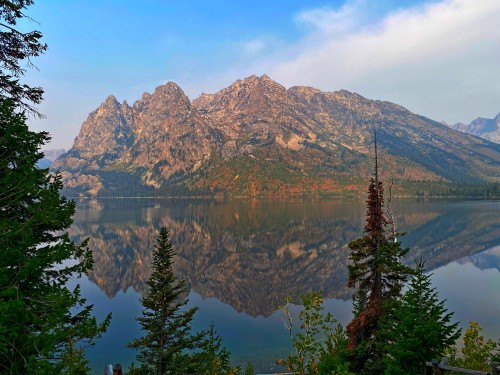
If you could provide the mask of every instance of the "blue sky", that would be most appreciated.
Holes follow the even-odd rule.
[[[266,74],[284,86],[305,85],[328,91],[346,89],[370,98],[395,102],[415,112],[439,121],[468,122],[478,116],[492,117],[500,111],[500,0],[444,0],[424,1],[390,0],[370,1],[366,0],[328,1],[269,0],[237,1],[145,0],[141,2],[128,0],[39,0],[27,11],[39,24],[22,25],[41,30],[50,50],[33,61],[40,71],[30,71],[25,78],[27,82],[45,87],[45,100],[38,108],[48,117],[44,120],[30,120],[33,130],[48,130],[54,138],[48,148],[69,148],[83,121],[110,94],[132,103],[161,84],[174,80],[193,99],[203,92],[215,92],[251,74]]]

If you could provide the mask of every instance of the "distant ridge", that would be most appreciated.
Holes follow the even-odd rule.
[[[372,167],[371,153],[373,140],[373,129],[377,129],[382,177],[394,179],[396,190],[403,194],[431,194],[444,186],[477,183],[500,183],[500,145],[462,133],[389,102],[368,99],[345,90],[325,92],[309,87],[292,87],[287,89],[265,75],[260,77],[252,76],[238,81],[214,94],[203,94],[192,103],[177,84],[170,82],[156,88],[153,94],[146,93],[130,107],[127,102],[119,103],[114,96],[109,96],[85,121],[71,149],[51,166],[62,171],[67,194],[91,196],[181,195],[280,196],[312,194],[340,195],[363,192]]]
[[[38,161],[37,166],[40,168],[46,168],[50,167],[55,160],[60,156],[66,152],[64,149],[52,149],[48,150],[43,150],[44,155],[44,157]]]
[[[445,124],[454,129],[458,131],[470,134],[481,137],[488,140],[496,143],[500,143],[500,112],[495,117],[491,119],[483,118],[479,117],[473,121],[469,124],[459,123],[452,125]]]

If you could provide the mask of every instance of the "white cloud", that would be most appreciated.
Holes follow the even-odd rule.
[[[456,122],[469,122],[478,116],[493,118],[500,110],[500,0],[431,0],[427,3],[391,12],[377,7],[382,3],[366,0],[347,0],[338,9],[328,8],[310,9],[291,16],[298,30],[303,32],[302,38],[293,42],[268,33],[242,40],[228,39],[225,51],[233,57],[226,62],[226,69],[220,66],[193,72],[189,63],[185,70],[194,74],[188,75],[169,73],[169,79],[161,82],[155,81],[139,84],[139,90],[120,91],[104,82],[92,85],[94,92],[63,88],[71,94],[60,94],[60,85],[44,85],[47,99],[40,109],[47,114],[55,143],[49,147],[68,147],[89,111],[95,109],[109,92],[126,99],[130,103],[139,98],[144,91],[152,92],[156,86],[170,80],[177,82],[190,98],[195,98],[203,91],[209,93],[218,91],[235,81],[253,74],[266,74],[284,86],[307,85],[326,91],[345,89],[356,92],[368,98],[386,100],[400,104],[413,111],[439,121]],[[61,105],[61,100],[49,100],[54,95],[83,104],[76,110],[72,104]],[[33,123],[34,128],[46,126]],[[53,108],[43,107],[53,102]]]
[[[266,47],[266,43],[261,39],[255,39],[243,42],[242,41],[241,48],[245,55],[249,56],[253,56],[257,55],[263,51]]]
[[[327,34],[345,32],[349,31],[355,28],[362,19],[360,12],[363,9],[359,0],[355,2],[346,3],[339,9],[324,8],[308,10],[300,13],[296,17],[297,22],[305,25],[310,26],[314,29]]]
[[[370,10],[363,1],[346,2],[339,10],[325,9],[314,9],[299,14],[295,19],[314,27],[302,40],[288,49],[288,58],[277,57],[258,63],[258,70],[267,70],[273,79],[286,85],[308,85],[329,91],[343,88],[354,91],[371,98],[389,100],[403,105],[414,111],[437,120],[456,121],[469,121],[478,116],[492,116],[500,110],[500,29],[498,21],[500,17],[500,0],[445,0],[391,13],[375,22],[368,23]]]

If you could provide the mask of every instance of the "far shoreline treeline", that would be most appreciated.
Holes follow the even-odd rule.
[[[299,199],[348,199],[359,200],[365,198],[363,190],[344,190],[336,193],[307,191],[298,192],[294,191],[282,192],[278,194],[269,193],[253,194],[242,194],[232,195],[225,192],[201,191],[193,191],[183,188],[177,187],[157,189],[143,189],[141,185],[124,185],[111,191],[101,191],[95,195],[89,195],[77,189],[63,189],[62,194],[69,198],[76,199],[113,198],[150,198],[181,199],[213,199],[217,200],[238,199],[273,199],[283,201]],[[392,194],[392,198],[403,199],[458,199],[491,200],[500,199],[500,183],[484,183],[472,184],[442,183],[436,184],[428,183],[416,184],[411,185],[405,184],[401,186],[394,185]]]

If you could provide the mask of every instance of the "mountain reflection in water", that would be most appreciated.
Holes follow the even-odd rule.
[[[94,269],[88,276],[110,298],[130,287],[143,294],[149,276],[152,250],[160,227],[165,226],[170,230],[174,249],[177,253],[174,266],[177,277],[186,280],[188,288],[204,298],[212,297],[252,316],[269,316],[291,296],[297,301],[299,296],[310,290],[323,290],[325,297],[348,300],[351,292],[346,286],[348,250],[347,243],[362,234],[365,212],[364,203],[323,200],[312,202],[274,202],[259,200],[240,200],[227,203],[217,203],[198,200],[111,199],[80,202],[70,234],[78,242],[90,236],[90,247],[94,253]],[[483,268],[499,268],[499,255],[474,254],[500,245],[499,202],[421,202],[404,200],[393,204],[399,231],[409,233],[401,239],[411,250],[405,261],[410,265],[417,256],[425,260],[429,270],[459,259],[463,262],[469,261]]]

